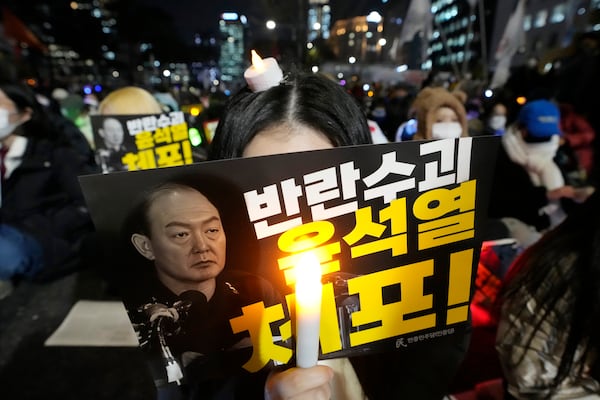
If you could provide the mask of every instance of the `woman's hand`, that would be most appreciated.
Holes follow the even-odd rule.
[[[329,400],[331,395],[330,382],[334,374],[332,369],[326,366],[319,365],[309,368],[291,368],[284,371],[271,373],[267,379],[265,386],[265,400],[279,400],[290,399],[299,400],[303,399],[310,400]]]
[[[547,192],[547,197],[549,201],[558,200],[561,198],[568,198],[580,203],[584,202],[590,195],[594,193],[595,189],[593,186],[575,187],[568,185],[563,186]]]
[[[575,195],[575,189],[574,187],[569,185],[564,185],[566,186],[559,187],[555,189],[547,191],[547,197],[549,201],[554,201],[559,200],[562,198],[567,198],[572,199]]]

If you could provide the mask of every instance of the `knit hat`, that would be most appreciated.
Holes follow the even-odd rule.
[[[527,130],[530,135],[537,139],[542,139],[549,138],[554,135],[561,134],[561,131],[559,126],[560,118],[560,113],[558,107],[553,103],[547,100],[535,100],[526,103],[521,109],[519,113],[518,120]]]
[[[417,132],[413,139],[432,139],[432,127],[434,120],[436,110],[442,107],[447,107],[452,109],[458,115],[458,121],[462,127],[462,136],[468,136],[468,131],[466,113],[463,103],[453,94],[443,87],[426,87],[419,92],[413,103],[412,108],[416,111],[417,121]]]

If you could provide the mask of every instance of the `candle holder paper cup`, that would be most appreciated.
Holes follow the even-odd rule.
[[[261,92],[279,84],[283,78],[283,73],[276,59],[271,57],[263,59],[252,49],[253,61],[252,65],[244,71],[244,77],[250,89],[254,92]]]

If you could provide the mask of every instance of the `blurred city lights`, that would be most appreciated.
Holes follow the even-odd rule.
[[[225,12],[227,13],[223,13],[221,16],[222,19],[228,21],[234,21],[238,20],[239,17],[237,13],[231,12]]]
[[[197,128],[193,127],[188,129],[188,135],[191,145],[196,147],[202,143],[202,136]]]
[[[366,20],[368,22],[377,23],[381,22],[382,18],[381,14],[375,11],[372,11],[367,15]]]

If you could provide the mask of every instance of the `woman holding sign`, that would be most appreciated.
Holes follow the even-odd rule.
[[[259,67],[255,64],[245,75],[249,86],[231,98],[217,128],[209,158],[216,159],[258,156],[372,143],[366,118],[354,99],[350,96],[336,83],[323,76],[312,74],[283,77],[276,63],[268,63]],[[305,368],[291,367],[282,372],[272,373],[264,386],[267,399],[328,399],[332,396],[347,399],[353,398],[386,399],[442,399],[466,350],[466,338],[459,337],[452,346],[433,346],[402,351],[351,357],[346,370],[360,381],[357,390],[348,390],[344,393],[333,393],[331,384],[346,378],[322,365]]]

